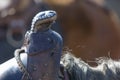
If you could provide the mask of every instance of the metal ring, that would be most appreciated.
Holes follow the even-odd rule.
[[[22,44],[24,39],[24,35],[25,31],[23,29],[21,33],[22,35],[22,39],[18,41],[14,40],[13,37],[13,33],[11,29],[8,29],[6,36],[7,42],[11,45],[16,48],[21,47]]]

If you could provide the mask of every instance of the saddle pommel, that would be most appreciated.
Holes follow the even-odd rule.
[[[58,76],[59,76],[58,74],[60,67],[60,62],[62,47],[63,41],[62,43],[62,38],[57,32],[53,31],[50,27],[55,20],[56,20],[57,16],[56,12],[51,10],[49,11],[44,11],[39,13],[34,17],[32,21],[33,21],[32,23],[31,30],[27,32],[27,34],[26,38],[28,43],[26,47],[27,51],[28,58],[27,61],[27,70],[29,74],[30,72],[30,76],[34,79],[32,80],[57,80]]]

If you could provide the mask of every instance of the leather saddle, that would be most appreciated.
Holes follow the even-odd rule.
[[[31,30],[27,31],[24,42],[23,47],[22,45],[21,49],[17,49],[14,54],[15,56],[15,58],[13,58],[0,65],[0,80],[69,80],[62,75],[66,74],[64,72],[64,67],[61,66],[60,62],[62,50],[62,47],[63,43],[62,38],[58,33],[50,29],[52,23],[56,20],[57,16],[56,12],[51,10],[47,10],[49,11],[44,11],[37,14],[33,19],[32,23]]]

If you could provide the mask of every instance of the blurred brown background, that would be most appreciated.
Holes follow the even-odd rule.
[[[92,65],[95,58],[102,57],[102,56],[109,57],[113,59],[119,59],[120,57],[120,20],[119,22],[120,14],[120,8],[119,10],[120,5],[120,1],[118,0],[1,0],[0,3],[0,63],[2,63],[7,60],[13,57],[14,50],[21,47],[23,42],[25,32],[29,29],[30,29],[32,19],[34,15],[41,11],[47,10],[51,9],[57,11],[58,15],[58,18],[56,22],[53,26],[53,29],[62,35],[64,40],[64,46],[63,50],[67,50],[70,51],[76,56],[81,58],[87,62]]]

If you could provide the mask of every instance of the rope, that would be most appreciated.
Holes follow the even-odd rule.
[[[21,62],[20,54],[24,52],[24,50],[22,49],[19,49],[15,50],[15,51],[14,55],[17,62],[19,68],[23,74],[23,78],[25,78],[25,80],[32,80],[32,77],[31,79],[30,75],[24,65],[22,61]]]

